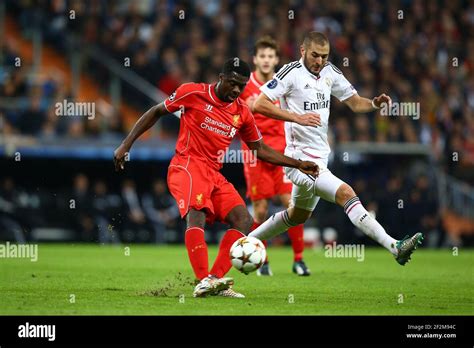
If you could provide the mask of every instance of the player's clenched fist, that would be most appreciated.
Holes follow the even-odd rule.
[[[125,159],[129,150],[124,144],[121,144],[114,152],[114,161],[115,169],[116,171],[123,170],[124,168]]]
[[[302,172],[306,174],[313,175],[311,176],[317,177],[319,174],[319,168],[317,164],[313,162],[307,161],[300,161],[300,163],[298,169]]]
[[[390,97],[391,96],[389,96],[385,94],[380,94],[382,95],[373,98],[373,103],[375,106],[375,107],[379,108],[383,107],[383,104],[387,104],[388,107],[391,108],[392,101]]]

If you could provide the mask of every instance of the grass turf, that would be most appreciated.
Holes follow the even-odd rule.
[[[323,250],[305,252],[305,261],[314,273],[309,277],[298,277],[291,272],[292,252],[290,248],[268,248],[273,277],[258,277],[254,274],[244,275],[232,269],[229,275],[235,279],[235,289],[245,294],[246,299],[236,299],[216,297],[192,298],[193,276],[184,246],[130,245],[130,256],[125,255],[124,246],[72,245],[39,244],[37,263],[26,259],[0,258],[0,315],[449,315],[474,315],[473,298],[473,250],[460,250],[458,256],[454,256],[451,250],[434,250],[420,249],[416,251],[411,262],[405,267],[399,266],[385,250],[377,248],[365,248],[365,261],[359,262],[354,258],[326,258]],[[216,247],[209,247],[210,265],[217,253]]]

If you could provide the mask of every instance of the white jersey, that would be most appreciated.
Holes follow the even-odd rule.
[[[300,115],[312,112],[320,114],[322,126],[318,127],[303,126],[293,122],[285,122],[286,146],[285,154],[298,159],[309,159],[320,158],[326,161],[331,151],[328,142],[328,127],[331,95],[343,101],[357,93],[354,88],[338,68],[329,62],[324,65],[318,77],[308,71],[301,60],[286,64],[277,72],[273,79],[260,87],[261,91],[273,101],[280,99],[281,108]]]

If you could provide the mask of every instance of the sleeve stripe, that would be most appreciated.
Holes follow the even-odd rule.
[[[276,76],[278,79],[282,73],[283,74],[286,71],[291,67],[291,64],[290,64],[286,66],[281,69]]]
[[[285,75],[295,67],[299,67],[302,65],[298,62],[295,62],[288,65],[279,72],[279,73],[275,76],[281,80]]]
[[[292,67],[281,76],[280,79],[281,80],[292,70],[295,68],[299,68],[301,67],[300,63],[299,65],[295,65]]]
[[[341,70],[336,67],[335,65],[330,62],[327,62],[325,66],[326,66],[326,65],[331,67],[336,73],[343,74]]]

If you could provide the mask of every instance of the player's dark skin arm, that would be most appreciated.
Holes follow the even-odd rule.
[[[144,113],[135,124],[130,132],[114,152],[114,162],[116,171],[123,170],[124,168],[125,159],[126,155],[130,150],[134,142],[145,132],[150,128],[158,121],[160,117],[169,114],[165,107],[163,102],[159,104],[154,106]]]
[[[262,140],[255,142],[248,142],[247,145],[250,149],[256,151],[258,159],[276,165],[295,168],[299,169],[303,173],[315,176],[318,176],[319,172],[319,167],[315,163],[307,161],[300,161],[284,155],[268,146]]]

